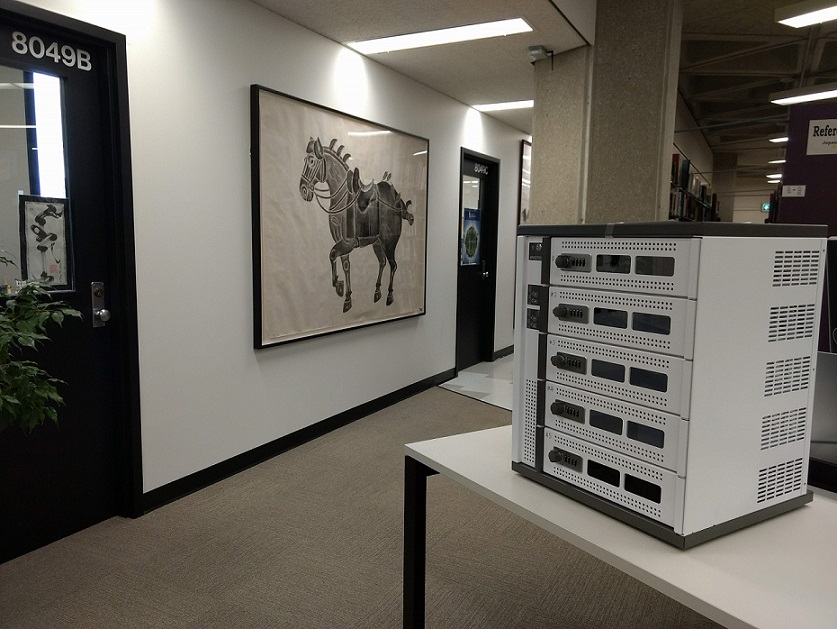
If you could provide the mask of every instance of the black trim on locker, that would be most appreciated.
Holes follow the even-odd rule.
[[[543,242],[541,276],[541,284],[546,285],[550,285],[551,269],[551,239],[547,237],[543,237]]]
[[[546,394],[545,380],[539,379],[537,382],[537,389],[536,396],[537,394],[536,407],[536,422],[538,426],[542,426],[545,424],[546,402],[545,404]]]
[[[596,237],[676,237],[713,236],[736,237],[826,238],[828,234],[828,227],[824,225],[792,224],[756,224],[709,222],[682,222],[661,221],[655,222],[567,225],[524,225],[518,227],[518,236],[577,237],[581,236]],[[550,239],[544,237],[545,242]]]
[[[536,426],[536,432],[535,471],[533,472],[527,465],[526,468],[530,474],[534,473],[538,477],[542,476],[543,464],[544,434],[544,426]],[[513,470],[515,468],[516,463],[512,462]]]
[[[538,363],[537,376],[539,380],[546,380],[547,347],[547,334],[540,334],[538,340]]]

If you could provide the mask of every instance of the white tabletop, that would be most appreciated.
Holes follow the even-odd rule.
[[[511,425],[405,445],[405,454],[413,458],[708,617],[728,627],[789,628],[836,628],[837,622],[837,502],[830,495],[816,494],[812,503],[766,521],[687,550],[680,550],[525,478],[511,470]]]

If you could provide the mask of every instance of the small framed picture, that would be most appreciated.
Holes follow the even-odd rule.
[[[30,195],[19,195],[21,251],[20,262],[21,277],[25,281],[37,281],[55,291],[72,288],[71,251],[69,233],[69,207],[67,199]]]

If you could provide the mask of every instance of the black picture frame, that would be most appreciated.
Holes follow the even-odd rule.
[[[37,281],[50,290],[68,290],[73,288],[73,258],[70,223],[70,208],[68,199],[35,195],[19,195],[20,257],[20,269],[22,281]]]
[[[429,140],[258,85],[251,85],[251,169],[254,315],[254,348],[258,349],[380,323],[424,315],[426,300],[427,212]]]

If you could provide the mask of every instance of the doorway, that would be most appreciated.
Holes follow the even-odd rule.
[[[58,426],[48,420],[27,435],[15,426],[0,432],[0,563],[113,516],[139,514],[141,493],[136,303],[127,107],[127,89],[124,36],[26,5],[4,1],[0,3],[0,128],[4,176],[0,182],[0,251],[15,264],[0,267],[1,299],[11,299],[25,282],[39,280],[54,298],[81,312],[82,319],[69,319],[49,330],[50,340],[25,356],[61,382],[57,388],[65,403],[58,407]]]
[[[463,148],[461,152],[457,302],[456,371],[468,368],[476,363],[493,360],[496,284],[497,235],[499,192],[499,160]]]

